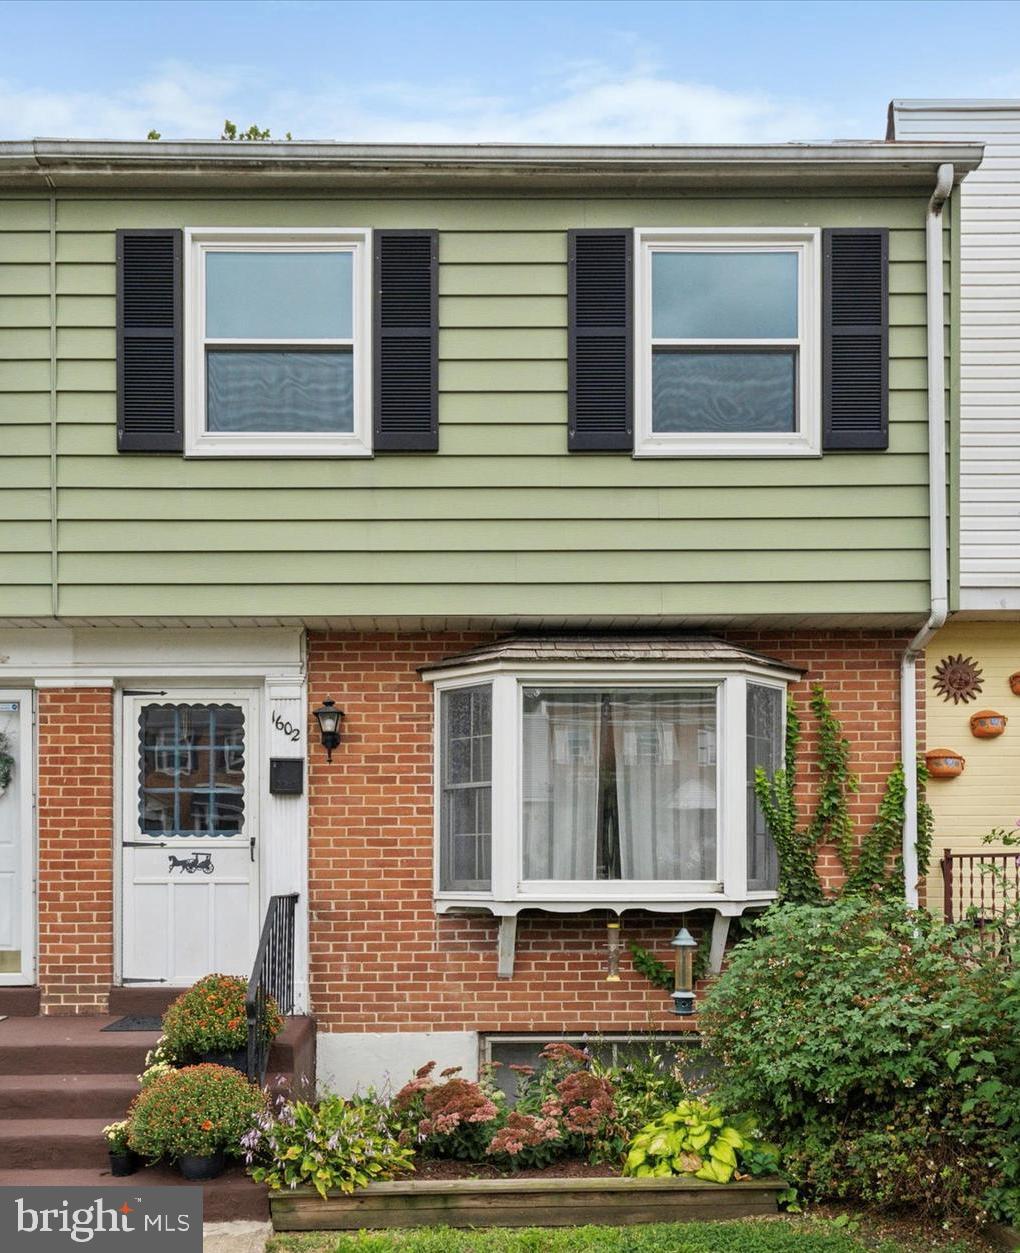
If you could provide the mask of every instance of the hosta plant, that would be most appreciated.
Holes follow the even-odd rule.
[[[778,1148],[754,1137],[754,1122],[749,1116],[726,1118],[720,1107],[699,1099],[681,1100],[676,1108],[645,1126],[631,1142],[623,1174],[636,1177],[666,1177],[676,1175],[689,1175],[705,1181],[723,1184],[755,1174],[771,1173],[777,1169],[779,1158]]]
[[[414,1170],[412,1147],[400,1144],[388,1124],[385,1110],[371,1101],[350,1102],[334,1095],[313,1106],[303,1102],[278,1101],[275,1112],[263,1112],[240,1140],[252,1178],[274,1190],[311,1185],[324,1199],[331,1190],[352,1193],[356,1188]]]

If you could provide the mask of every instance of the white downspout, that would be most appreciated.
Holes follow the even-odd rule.
[[[945,408],[943,244],[942,211],[954,184],[954,167],[944,163],[938,168],[935,188],[929,202],[926,223],[927,373],[929,467],[930,611],[928,619],[908,645],[901,658],[900,681],[901,758],[904,769],[906,793],[902,851],[906,901],[910,906],[918,907],[918,799],[916,769],[916,660],[938,630],[945,624],[948,613],[948,590]]]

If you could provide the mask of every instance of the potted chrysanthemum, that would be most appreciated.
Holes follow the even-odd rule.
[[[111,1176],[120,1177],[132,1175],[137,1168],[137,1158],[129,1144],[129,1123],[126,1119],[104,1126],[103,1135],[108,1148]]]
[[[265,1095],[235,1069],[211,1064],[202,1064],[169,1071],[145,1087],[135,1099],[129,1112],[128,1144],[133,1150],[149,1160],[167,1159],[176,1162],[181,1174],[190,1181],[215,1178],[224,1168],[227,1158],[241,1156],[241,1138],[265,1109]]]
[[[207,1062],[232,1067],[243,1072],[247,1070],[247,1051],[246,982],[242,977],[211,974],[203,978],[176,999],[163,1014],[163,1049],[180,1064]],[[282,1027],[282,1019],[274,1002],[268,998],[265,1028],[267,1041],[273,1039]]]

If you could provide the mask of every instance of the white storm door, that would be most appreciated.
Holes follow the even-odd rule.
[[[34,758],[32,728],[32,692],[24,690],[0,690],[0,985],[32,983],[34,976],[34,943],[33,848]]]
[[[185,986],[210,973],[249,975],[256,951],[259,922],[259,793],[258,696],[252,691],[201,690],[150,696],[124,695],[124,786],[122,877],[122,946],[121,979],[124,984],[157,983]]]

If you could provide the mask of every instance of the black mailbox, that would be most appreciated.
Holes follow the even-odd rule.
[[[270,758],[270,768],[269,789],[271,794],[278,795],[299,795],[303,793],[304,773],[304,758]]]

